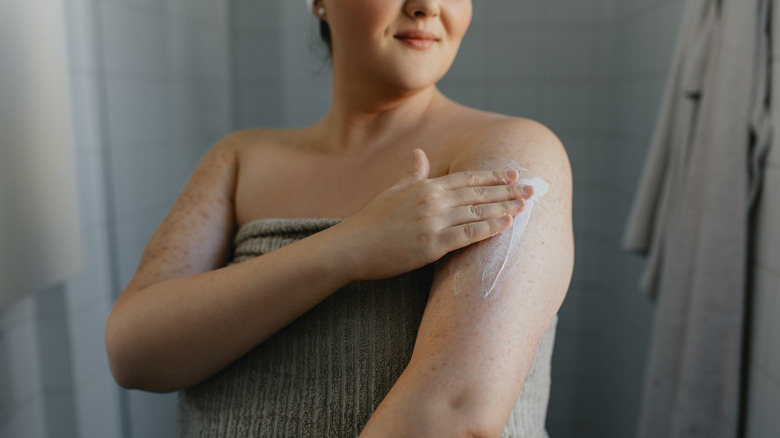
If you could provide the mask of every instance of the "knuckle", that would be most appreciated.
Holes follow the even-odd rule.
[[[476,235],[476,229],[474,225],[472,224],[467,224],[463,226],[463,233],[466,238],[466,239],[470,241],[474,239]]]
[[[486,199],[488,195],[487,189],[484,187],[478,186],[473,189],[476,196],[478,200],[482,201]]]
[[[434,204],[438,202],[440,197],[440,193],[430,188],[422,191],[419,196],[419,200],[423,203],[428,204]]]
[[[470,205],[469,208],[470,214],[471,214],[473,218],[477,219],[481,218],[483,214],[483,210],[481,206],[479,205]]]
[[[473,185],[477,184],[478,180],[478,177],[475,171],[468,170],[463,172],[463,176],[468,185]]]

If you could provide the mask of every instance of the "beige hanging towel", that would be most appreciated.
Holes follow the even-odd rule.
[[[638,438],[677,437],[728,438],[737,437],[746,278],[749,215],[760,185],[760,167],[769,145],[769,0],[689,0],[686,5],[680,35],[649,154],[623,240],[624,249],[648,256],[640,287],[658,301],[638,434]]]

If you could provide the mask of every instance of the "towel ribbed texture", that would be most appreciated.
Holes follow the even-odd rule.
[[[408,364],[430,289],[433,269],[429,266],[400,276],[382,280],[352,283],[335,293],[228,367],[201,383],[179,393],[177,437],[356,437],[374,411]],[[547,438],[544,427],[550,384],[550,363],[557,316],[538,348],[523,390],[502,437]],[[267,253],[336,224],[340,220],[322,219],[263,219],[246,224],[236,235],[233,264]]]

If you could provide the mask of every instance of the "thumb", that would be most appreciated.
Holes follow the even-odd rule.
[[[413,150],[414,158],[414,168],[401,180],[400,185],[406,187],[415,183],[428,177],[430,169],[429,161],[426,154],[423,150],[417,148]]]

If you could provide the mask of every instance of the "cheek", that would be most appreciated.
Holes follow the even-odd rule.
[[[377,6],[375,1],[355,1],[350,0],[334,3],[335,7],[330,15],[329,23],[333,37],[334,46],[353,49],[357,49],[362,45],[374,38],[377,32],[382,32],[381,24],[384,18],[383,9]]]
[[[449,25],[452,36],[462,38],[465,34],[470,25],[473,12],[472,2],[469,0],[454,0],[449,8],[452,12],[445,17],[450,22],[446,23]]]

